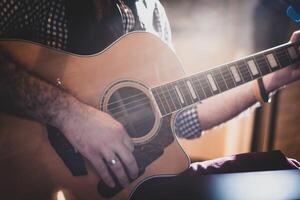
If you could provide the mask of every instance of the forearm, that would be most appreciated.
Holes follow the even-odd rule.
[[[1,102],[0,107],[0,111],[24,117],[30,118],[45,124],[50,124],[58,128],[62,128],[62,125],[66,120],[71,111],[71,107],[75,106],[80,103],[73,97],[64,92],[55,86],[48,83],[28,73],[28,72],[17,66],[11,61],[0,57],[0,96]]]
[[[208,99],[203,102],[203,103],[198,105],[198,115],[202,130],[206,130],[218,125],[231,119],[235,117],[257,102],[253,90],[253,82],[248,83],[224,93]],[[272,75],[268,75],[263,78],[264,85],[268,93],[272,91],[278,89],[276,88],[280,87],[272,83],[271,78],[272,80]]]

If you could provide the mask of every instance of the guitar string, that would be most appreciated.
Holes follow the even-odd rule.
[[[137,104],[128,108],[117,112],[113,112],[109,111],[110,114],[114,116],[125,112],[128,111],[130,111],[141,106],[143,106],[149,103],[150,102],[146,102],[146,103]]]
[[[140,98],[130,102],[120,105],[121,106],[116,106],[109,110],[111,111],[119,109],[125,106],[125,107],[130,105],[130,104],[139,102],[144,100],[147,99],[147,102],[150,102],[150,98],[147,97],[149,96],[145,96],[145,97]],[[122,101],[127,100],[131,98],[140,96],[141,95],[145,93],[140,92],[140,93],[127,97],[123,99],[118,100],[108,104],[106,105],[111,105],[122,102]],[[175,91],[175,88],[170,88],[172,89],[168,89],[169,91],[164,91],[162,88],[160,94],[162,95],[166,95],[166,94],[172,98],[178,98],[176,97],[178,96],[170,94],[172,93],[171,91]],[[225,78],[227,82],[230,81],[226,78]],[[205,98],[203,98],[199,100],[203,100]],[[168,102],[168,100],[164,100],[167,102]],[[230,79],[233,81],[231,77]],[[197,102],[192,102],[194,103],[198,102],[196,101]],[[225,86],[225,84],[222,85]],[[226,87],[226,88],[230,89],[227,87]],[[210,91],[212,92],[211,89]]]
[[[144,94],[143,92],[140,92],[134,95],[132,95],[128,97],[115,101],[107,104],[108,106],[114,104],[118,103],[122,101],[127,100],[134,97]]]
[[[136,97],[145,93],[142,92],[140,92],[136,94],[119,100],[106,104],[109,105],[107,106],[112,105],[118,103],[122,101],[127,100],[131,98],[132,98]],[[165,90],[161,88],[162,92],[158,93],[161,95],[165,95],[173,91],[176,91],[176,89],[174,88],[169,89],[168,87],[166,92]],[[203,79],[199,79],[202,77],[199,77],[197,78],[196,75],[194,75],[190,77],[186,77],[189,78],[192,82],[192,78],[195,78],[198,79],[199,83],[202,83],[202,85],[204,84],[202,80]],[[184,83],[182,84],[183,83],[178,83],[178,85],[184,85]],[[230,80],[226,79],[227,82]],[[161,87],[164,85],[160,86]],[[187,87],[186,90],[188,89]],[[170,95],[173,96],[175,95]],[[176,94],[175,96],[177,97]],[[182,81],[181,79],[180,81]],[[177,82],[176,80],[175,82]],[[186,87],[185,85],[184,87]],[[168,96],[170,96],[169,94]],[[201,85],[200,86],[201,88]]]
[[[193,78],[194,78],[200,82],[198,83],[202,83],[202,85],[204,85],[203,81],[203,77],[200,77],[204,75],[201,73],[197,74],[196,74],[189,77],[186,77],[182,79],[175,81],[173,82],[177,82],[178,85],[183,85],[185,88],[185,83],[183,82],[184,83],[179,83],[179,81],[183,81],[183,79],[189,79],[191,82]],[[122,99],[120,100],[115,101],[108,104],[106,105],[110,105],[118,103],[121,101],[127,100],[134,97],[144,94],[143,92],[139,92],[139,93]],[[170,90],[168,88],[166,89],[169,90],[169,91],[166,91],[165,91],[161,88],[162,92],[159,93],[163,95],[164,95],[168,93],[169,93],[169,92]],[[176,91],[176,89],[175,88],[171,88],[171,90]],[[226,79],[227,82],[233,80]],[[159,87],[163,87],[164,85],[160,86]],[[213,70],[212,68],[211,70]]]
[[[141,95],[145,93],[140,92],[140,93],[127,97],[118,101],[112,102],[106,105],[110,105],[115,104],[121,101],[127,100],[131,98],[140,96]],[[141,101],[145,99],[149,99],[147,97],[143,97],[139,99],[138,99],[133,102],[128,102],[130,103],[123,104],[120,106],[113,107],[112,110],[120,109],[120,107],[128,106],[129,104],[136,103],[136,101]],[[173,96],[168,88],[167,87],[167,91],[164,91],[161,87],[161,91],[162,90],[160,94],[163,95],[167,94],[168,92],[168,96],[173,97],[174,99],[174,94]],[[175,90],[174,88],[170,88],[174,91]],[[286,54],[284,55],[287,57],[289,57]],[[214,70],[219,69],[217,68],[215,69],[211,69]],[[187,78],[192,78],[193,76],[189,77]],[[249,80],[246,80],[247,83]],[[281,50],[283,49],[279,49],[279,51]],[[225,80],[225,82],[227,81],[229,80]],[[261,66],[260,66],[258,67],[263,67]],[[249,79],[251,80],[252,79],[254,78]],[[199,82],[201,80],[200,78]],[[229,89],[228,86],[227,88]],[[175,96],[177,97],[176,94]],[[181,79],[180,81],[182,81]],[[166,101],[168,101],[167,99]],[[147,102],[149,102],[148,100]]]
[[[126,107],[132,104],[134,104],[146,102],[152,102],[148,99],[150,98],[144,97],[139,99],[138,99],[125,104],[120,104],[122,105],[114,107],[111,109],[108,110],[110,111],[115,111],[113,110],[123,109],[121,108]]]
[[[172,95],[172,91],[176,91],[175,88],[170,88],[172,89],[167,88],[167,91],[166,91],[161,88],[162,91],[158,94],[162,95],[166,95],[171,97],[172,98],[177,98],[177,96],[176,95]],[[129,105],[133,103],[136,103],[137,101],[141,101],[145,99],[151,99],[146,97],[149,97],[147,96],[139,99],[137,99],[132,102],[126,103],[119,106],[116,106],[111,109],[112,110],[120,109],[120,107],[128,106]],[[121,102],[125,100],[129,100],[130,98],[137,97],[145,93],[140,92],[140,93],[127,97],[123,99],[121,99],[117,101],[112,102],[106,105],[112,105]],[[226,82],[233,81],[233,79],[228,77],[229,78],[225,78],[224,77],[225,81],[223,84],[223,86],[226,86],[226,88],[230,89],[224,83]],[[198,80],[200,84],[201,82],[203,86],[203,81],[200,81],[202,80],[197,78],[197,77],[195,78],[198,79]],[[205,98],[203,98],[199,100],[203,100]],[[193,77],[190,78],[194,78],[195,76]],[[201,84],[200,87],[202,87]],[[212,92],[211,89],[210,91]],[[166,101],[168,101],[167,99]]]
[[[113,112],[112,110],[121,109],[119,108],[122,107],[123,107],[127,105],[128,106],[128,105],[133,103],[137,103],[138,102],[130,102],[121,106],[119,106],[115,107],[111,110],[109,110],[109,114],[110,112],[115,118],[117,114],[118,115],[127,111],[130,111],[140,106],[143,106],[151,102],[147,97],[144,97],[137,100],[138,101],[142,101],[137,104],[133,105],[135,106],[127,107],[126,109],[121,110],[117,112]],[[166,93],[168,92],[164,92],[161,94]],[[147,99],[147,101],[143,101],[146,99]],[[177,109],[175,105],[174,103],[175,108]],[[192,102],[195,103],[197,102]]]
[[[114,110],[121,109],[124,107],[131,105],[129,104],[138,103],[151,102],[150,98],[147,97],[149,96],[145,96],[145,97],[140,98],[130,102],[117,106],[116,106],[111,109],[109,109],[110,112]],[[159,94],[169,94],[167,95],[171,98],[166,98],[167,99],[174,99],[178,97],[176,95],[172,95],[169,91],[164,91]],[[123,101],[121,100],[132,98],[130,97],[126,98],[125,98],[118,101],[119,102]],[[108,104],[107,105],[115,104],[116,102]],[[199,101],[200,100],[193,102],[191,103],[195,103]],[[165,100],[165,102],[168,102],[168,100]],[[174,87],[172,90],[175,91]],[[132,95],[135,96],[139,96],[137,95]],[[176,107],[175,105],[174,103],[174,107]],[[202,100],[205,98],[200,99]],[[140,94],[145,94],[143,93],[142,93]],[[178,102],[180,101],[178,100],[177,100]],[[144,101],[145,100],[147,101]]]

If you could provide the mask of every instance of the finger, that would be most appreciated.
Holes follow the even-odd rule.
[[[99,175],[105,184],[112,188],[115,187],[115,183],[108,170],[105,163],[101,157],[98,154],[89,159],[90,161],[93,165]]]
[[[123,128],[122,136],[123,142],[128,149],[132,152],[133,152],[134,148],[134,144],[132,139],[128,134],[124,127]]]
[[[125,146],[129,149],[130,152],[133,152],[134,150],[134,144],[131,138],[129,137],[127,138],[125,138],[123,142]]]
[[[126,148],[121,148],[121,146],[120,146],[116,148],[115,151],[118,155],[126,167],[131,178],[134,179],[137,177],[139,172],[138,167],[136,160],[133,155],[131,151],[125,147]]]
[[[292,42],[295,42],[299,40],[300,40],[300,30],[296,31],[292,34],[290,41]]]
[[[129,183],[129,181],[123,166],[122,163],[116,155],[112,152],[110,153],[106,153],[106,155],[104,155],[105,160],[107,161],[108,165],[113,173],[114,173],[120,184],[124,187],[128,185]],[[111,164],[112,159],[113,160],[115,160],[115,163],[113,164]]]

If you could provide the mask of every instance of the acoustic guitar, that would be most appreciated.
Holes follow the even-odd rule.
[[[40,77],[66,91],[85,103],[110,114],[117,120],[123,124],[135,145],[134,155],[139,166],[140,176],[125,188],[118,186],[110,188],[103,183],[90,163],[86,160],[80,154],[55,127],[46,126],[30,120],[0,113],[0,194],[2,199],[33,199],[46,200],[55,199],[59,191],[63,191],[67,199],[85,199],[90,200],[119,199],[129,199],[135,190],[143,186],[143,182],[153,177],[164,176],[175,176],[186,169],[190,165],[190,160],[178,143],[174,131],[174,120],[176,112],[186,107],[290,65],[299,61],[299,56],[297,50],[299,43],[288,43],[206,71],[187,76],[183,72],[181,64],[174,52],[156,36],[150,33],[142,32],[134,32],[124,36],[103,51],[94,55],[82,56],[60,51],[27,41],[11,40],[0,41],[0,46],[19,64]]]

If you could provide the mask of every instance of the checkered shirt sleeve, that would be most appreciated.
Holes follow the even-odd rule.
[[[192,139],[200,137],[202,135],[202,131],[199,119],[198,120],[197,109],[197,105],[194,105],[184,109],[178,113],[177,114],[175,120],[175,132],[178,137],[188,139]]]
[[[120,10],[122,18],[123,26],[124,33],[127,33],[134,29],[135,25],[135,18],[133,14],[131,9],[125,4],[123,0],[119,0],[119,3],[117,4]]]

